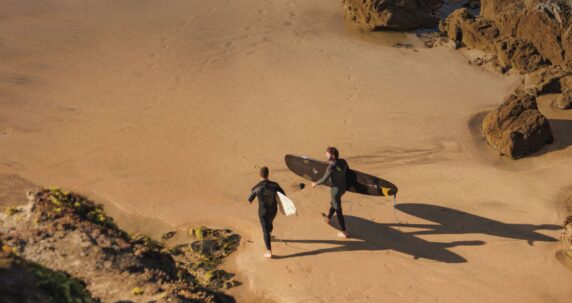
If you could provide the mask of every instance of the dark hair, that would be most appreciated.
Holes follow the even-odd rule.
[[[327,151],[331,156],[329,160],[338,160],[339,158],[339,151],[334,147],[329,147],[328,146]]]
[[[267,179],[269,175],[269,171],[268,167],[264,167],[266,166],[260,168],[260,176],[265,179]]]

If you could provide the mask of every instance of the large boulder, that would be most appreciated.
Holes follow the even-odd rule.
[[[437,25],[439,18],[433,13],[444,4],[444,0],[344,0],[344,10],[348,19],[369,30],[383,29],[406,30],[410,30],[422,27],[433,27]]]
[[[510,96],[496,109],[488,114],[484,119],[482,125],[483,132],[488,143],[500,153],[513,159],[517,159],[531,154],[539,150],[546,144],[552,143],[553,137],[551,129],[548,120],[542,115],[538,109],[535,96],[527,94],[521,92]]]
[[[517,32],[517,37],[533,44],[552,64],[561,65],[565,62],[563,55],[564,51],[561,43],[562,23],[562,19],[555,9],[550,9],[539,6],[527,10],[524,16],[519,22]]]

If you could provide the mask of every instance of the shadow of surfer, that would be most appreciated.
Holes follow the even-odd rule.
[[[276,256],[277,259],[308,256],[329,253],[348,251],[368,251],[393,250],[412,256],[416,259],[425,259],[448,263],[459,263],[468,262],[465,258],[448,250],[448,248],[471,245],[485,245],[485,241],[458,241],[446,243],[428,241],[417,237],[421,235],[472,234],[485,234],[499,237],[527,241],[531,246],[534,241],[553,242],[559,240],[536,232],[540,230],[560,230],[560,225],[509,224],[454,209],[428,204],[398,204],[395,208],[409,214],[438,224],[378,223],[362,218],[351,216],[346,216],[347,223],[352,225],[352,240],[343,241],[321,240],[279,240],[287,245],[294,244],[320,244],[335,245],[334,247],[330,247],[304,251],[284,256]],[[424,229],[410,232],[398,230],[402,228]]]
[[[312,250],[308,250],[288,255],[274,256],[277,259],[281,259],[347,251],[373,251],[392,250],[404,253],[412,256],[416,259],[425,259],[448,263],[462,263],[468,261],[459,255],[446,249],[463,245],[482,245],[486,242],[478,241],[459,241],[447,243],[433,242],[427,241],[384,224],[353,216],[346,216],[347,223],[352,225],[352,238],[348,240],[288,240],[286,239],[276,240],[287,245],[292,244],[320,244],[335,245],[332,247],[323,248]]]
[[[541,225],[523,224],[511,224],[505,223],[480,216],[449,208],[430,204],[412,203],[395,205],[397,209],[408,214],[438,224],[389,224],[387,226],[420,228],[425,230],[408,233],[414,235],[453,234],[472,234],[477,233],[518,240],[525,240],[532,246],[534,241],[551,242],[559,241],[557,239],[535,232],[538,230],[560,230],[562,226],[545,224]]]

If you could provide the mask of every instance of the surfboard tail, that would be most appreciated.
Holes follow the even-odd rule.
[[[395,190],[394,190],[390,188],[382,187],[381,189],[384,196],[395,196]]]

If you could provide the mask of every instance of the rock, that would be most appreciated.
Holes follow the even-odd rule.
[[[422,27],[433,27],[438,24],[438,17],[433,13],[444,4],[444,0],[344,0],[344,9],[347,19],[369,30],[383,29],[406,30],[411,30]]]
[[[533,8],[528,10],[518,24],[517,37],[533,44],[540,52],[544,56],[553,64],[560,65],[564,64],[563,49],[560,43],[561,39],[562,24],[556,17],[547,10],[542,8]]]
[[[476,48],[485,51],[495,51],[496,49],[493,42],[499,38],[499,31],[493,23],[486,19],[472,16],[467,8],[462,8],[457,10],[439,23],[439,30],[444,33],[452,40],[456,42],[458,46],[465,46],[471,48]]]
[[[559,79],[560,87],[561,85],[561,91],[564,92],[565,90],[572,89],[572,74],[567,74]]]
[[[553,137],[548,120],[542,115],[538,109],[535,96],[524,93],[518,93],[510,96],[499,107],[488,114],[484,119],[482,125],[483,132],[488,143],[502,154],[507,156],[513,159],[517,159],[531,154],[537,151],[546,144],[552,143]]]
[[[520,10],[524,9],[524,0],[481,0],[481,16],[491,19],[505,11],[512,10],[516,11],[516,9],[520,9]]]
[[[559,109],[563,110],[572,109],[572,90],[568,89],[563,92],[558,98],[556,103],[556,107]]]
[[[524,81],[524,89],[528,94],[538,95],[550,93],[561,93],[563,89],[561,87],[572,84],[572,72],[559,66],[550,66],[545,68],[542,68],[532,73],[526,74]]]
[[[495,42],[495,46],[498,58],[498,64],[507,69],[514,68],[521,73],[527,73],[534,72],[545,64],[545,59],[532,44],[523,40],[510,37],[508,37]]]
[[[174,235],[175,237],[176,231],[171,231],[164,233],[161,238],[163,239],[161,240],[166,240],[171,239]]]
[[[572,68],[572,25],[570,25],[564,32],[562,35],[562,46],[565,52],[565,57],[566,65],[568,68]]]
[[[508,36],[512,36],[516,35],[516,31],[519,21],[524,15],[523,11],[524,11],[526,7],[523,0],[481,0],[481,9],[480,13],[481,17],[485,18],[492,21],[497,25],[502,35]]]

